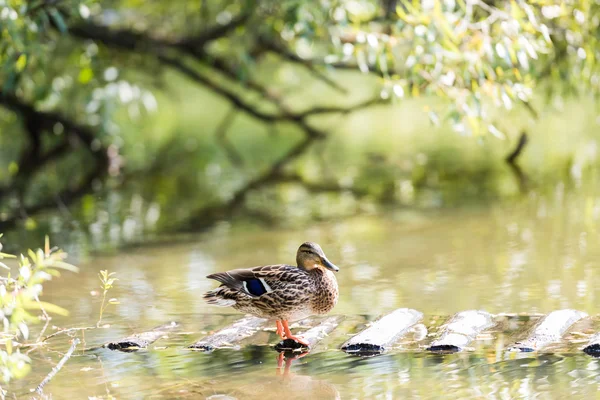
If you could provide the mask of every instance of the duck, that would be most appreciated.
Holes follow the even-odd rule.
[[[276,323],[276,333],[283,339],[289,339],[307,347],[311,347],[304,339],[291,333],[288,323],[306,318],[312,315],[321,315],[330,312],[337,303],[339,295],[338,284],[334,273],[340,269],[328,259],[322,249],[317,243],[305,242],[298,249],[296,255],[296,266],[283,264],[260,266],[210,274],[206,277],[220,282],[220,286],[205,293],[203,297],[208,304],[224,307],[232,307],[237,310],[261,318],[274,319]]]

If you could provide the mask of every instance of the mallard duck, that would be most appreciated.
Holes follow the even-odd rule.
[[[206,277],[221,282],[219,287],[204,293],[204,299],[210,304],[227,307],[231,306],[235,309],[258,317],[276,320],[277,334],[283,339],[290,339],[309,347],[308,343],[301,338],[292,335],[287,321],[296,321],[317,314],[326,314],[336,305],[339,293],[336,279],[334,273],[340,269],[328,260],[320,246],[311,242],[305,242],[299,247],[296,257],[297,266],[283,264],[262,266],[246,269],[239,269],[211,274]]]

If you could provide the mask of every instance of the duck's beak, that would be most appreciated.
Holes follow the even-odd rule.
[[[321,257],[321,260],[324,267],[332,271],[337,272],[339,271],[339,267],[338,267],[332,263],[325,257]]]

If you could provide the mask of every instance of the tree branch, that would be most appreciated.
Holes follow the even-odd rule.
[[[237,111],[235,108],[231,108],[226,114],[217,128],[215,134],[217,141],[223,148],[231,163],[238,168],[243,166],[243,160],[241,156],[230,141],[227,136],[227,132],[234,120]]]
[[[361,190],[354,187],[349,187],[341,186],[335,182],[314,182],[308,181],[299,174],[295,173],[293,174],[286,174],[282,176],[280,182],[282,183],[286,182],[299,184],[309,192],[314,193],[332,193],[349,192],[358,197],[363,197],[369,194],[367,191]]]
[[[522,193],[526,193],[527,189],[527,177],[520,167],[516,162],[518,158],[522,152],[528,141],[528,137],[527,132],[523,131],[520,136],[516,146],[514,150],[506,157],[506,161],[511,169],[516,178],[519,185],[519,188]]]
[[[377,97],[367,100],[345,108],[333,106],[319,106],[308,109],[302,112],[296,114],[297,117],[302,119],[313,116],[325,114],[347,114],[376,105],[382,105],[390,102],[378,96]]]
[[[202,51],[205,45],[209,42],[225,36],[248,21],[252,14],[252,7],[248,7],[245,11],[234,17],[227,23],[210,28],[198,35],[181,39],[175,43],[175,46],[190,52],[194,53],[198,51]]]
[[[157,56],[162,63],[169,66],[183,74],[192,80],[208,88],[214,92],[228,100],[231,104],[257,119],[267,122],[273,122],[282,120],[282,117],[274,114],[263,112],[247,104],[233,91],[219,85],[195,69],[190,67],[178,59],[161,54]]]
[[[223,218],[230,217],[244,202],[249,192],[290,178],[282,177],[283,168],[305,153],[313,142],[326,136],[323,131],[314,127],[308,122],[309,118],[322,115],[340,113],[344,114],[385,102],[378,97],[349,107],[319,106],[301,111],[291,110],[272,89],[251,78],[240,82],[238,71],[234,65],[216,55],[208,54],[202,41],[196,38],[186,38],[173,42],[167,42],[122,29],[116,30],[87,23],[85,27],[77,27],[70,32],[75,36],[84,39],[96,40],[112,48],[126,50],[131,50],[156,57],[160,63],[179,72],[191,80],[207,88],[228,101],[234,108],[270,125],[279,122],[293,123],[304,131],[305,137],[283,155],[264,172],[248,182],[236,191],[226,203],[211,204],[201,209],[189,218],[184,230],[196,230],[205,227]],[[266,112],[247,100],[245,96],[228,84],[242,84],[275,107],[276,111]],[[315,73],[319,72],[318,79],[323,80],[323,76],[309,61],[287,56],[282,50],[276,53],[290,61],[304,65]],[[329,186],[318,187],[313,184],[312,189],[319,191],[334,190]],[[230,121],[226,120],[224,128],[220,126],[218,132],[222,132]],[[214,32],[209,41],[219,37]],[[221,76],[229,82],[223,83],[219,81]],[[196,66],[191,63],[192,59],[200,64]],[[223,29],[220,34],[226,34],[229,30]],[[240,18],[239,23],[243,23],[243,18]],[[189,57],[186,63],[185,56]]]
[[[515,164],[518,157],[519,157],[528,141],[528,137],[527,133],[523,131],[520,136],[516,146],[514,150],[506,157],[506,162],[510,164]]]
[[[62,125],[66,131],[70,132],[76,136],[89,147],[97,135],[89,128],[72,121],[59,113],[51,111],[38,111],[30,104],[26,103],[17,97],[13,95],[0,92],[0,105],[4,106],[23,115],[30,116],[34,116],[40,119],[42,129],[52,129],[57,122]],[[99,156],[102,154],[99,150],[91,153]]]
[[[211,225],[222,219],[230,217],[238,207],[242,205],[248,194],[253,190],[259,189],[275,183],[279,183],[282,178],[282,171],[284,167],[302,155],[306,153],[310,146],[317,138],[311,136],[307,136],[291,148],[284,154],[265,172],[247,183],[235,192],[228,202],[221,204],[215,204],[207,206],[200,210],[187,220],[183,230],[188,231],[196,231]]]
[[[70,32],[77,37],[87,39],[97,40],[111,47],[127,50],[136,50],[156,56],[161,63],[177,70],[190,78],[224,97],[234,105],[252,116],[265,122],[286,121],[301,123],[303,119],[311,115],[326,113],[345,113],[355,111],[355,107],[347,109],[332,107],[320,107],[313,112],[307,111],[299,114],[293,112],[283,105],[280,99],[275,96],[266,88],[251,80],[240,82],[234,69],[224,60],[216,56],[210,56],[196,46],[192,46],[191,43],[199,43],[202,39],[186,38],[173,43],[155,39],[139,33],[123,29],[113,30],[104,26],[87,23],[73,27]],[[196,69],[190,67],[178,58],[169,54],[167,50],[178,50],[182,50],[197,60],[223,74],[234,82],[240,83],[259,93],[266,99],[276,105],[280,111],[280,116],[260,111],[246,103],[234,92],[218,85]],[[289,55],[288,58],[296,62],[300,62],[311,66],[311,62]],[[317,134],[312,129],[307,129],[312,134]],[[240,21],[244,20],[240,16]]]
[[[69,33],[74,36],[84,39],[90,39],[97,40],[105,44],[128,50],[138,50],[149,51],[153,53],[160,52],[162,49],[173,48],[182,50],[191,54],[197,54],[207,43],[227,35],[232,31],[248,21],[251,15],[252,15],[250,6],[249,8],[237,16],[232,18],[230,22],[225,24],[212,27],[197,35],[187,37],[174,41],[158,38],[154,38],[144,33],[122,28],[117,29],[104,25],[88,22],[76,24],[69,27]]]
[[[14,95],[0,93],[0,106],[10,109],[18,113],[27,121],[37,121],[35,125],[38,133],[42,130],[51,130],[53,126],[59,123],[64,127],[65,135],[64,141],[45,154],[35,153],[39,156],[29,160],[21,160],[25,162],[33,161],[35,165],[20,165],[19,167],[27,172],[17,174],[18,178],[10,186],[0,190],[0,197],[8,194],[17,189],[22,188],[22,180],[28,178],[40,169],[66,152],[71,146],[67,136],[76,137],[80,142],[84,143],[85,147],[96,160],[96,165],[88,174],[84,176],[79,185],[68,188],[57,194],[41,200],[33,205],[22,207],[22,211],[25,215],[52,208],[60,201],[67,204],[87,193],[95,180],[104,176],[108,170],[109,160],[106,151],[92,151],[92,143],[95,139],[96,135],[91,129],[68,119],[57,112],[43,111],[36,110],[31,104],[26,103]],[[0,221],[0,232],[15,226],[21,216],[13,215]]]
[[[69,359],[73,353],[76,347],[80,342],[80,338],[75,338],[72,342],[71,346],[67,352],[59,362],[36,388],[36,392],[38,395],[42,395],[44,386],[61,370],[64,365]]]
[[[308,70],[316,79],[320,80],[339,92],[343,94],[347,94],[348,90],[340,85],[317,68],[317,66],[314,60],[307,60],[290,51],[283,46],[281,46],[275,42],[267,39],[262,36],[259,39],[259,45],[265,49],[277,55],[281,58],[288,61],[302,66]]]

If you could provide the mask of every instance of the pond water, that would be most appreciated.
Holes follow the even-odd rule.
[[[522,318],[479,337],[467,351],[452,355],[427,354],[424,349],[445,319],[458,311],[480,309],[495,313],[522,313],[533,315],[571,307],[595,316],[600,310],[600,276],[595,274],[600,258],[598,234],[600,198],[595,190],[568,191],[560,184],[547,195],[530,194],[513,202],[480,207],[437,210],[404,209],[292,229],[271,229],[222,225],[210,232],[193,237],[169,238],[169,243],[130,248],[113,255],[98,255],[79,260],[80,274],[66,274],[46,286],[45,299],[72,311],[68,319],[55,317],[51,324],[63,327],[95,325],[100,304],[98,270],[115,271],[118,279],[109,296],[119,298],[120,304],[108,307],[104,321],[109,327],[85,331],[85,347],[90,347],[174,320],[181,324],[181,330],[136,353],[123,353],[104,349],[78,350],[45,389],[55,399],[115,396],[128,399],[207,398],[213,399],[340,398],[349,399],[430,398],[595,398],[600,388],[600,362],[579,351],[588,334],[600,328],[595,318],[573,328],[569,342],[540,353],[516,354],[504,350],[533,320]],[[216,285],[204,277],[215,271],[274,263],[293,263],[298,245],[308,240],[320,243],[330,260],[339,266],[340,301],[332,313],[346,316],[346,320],[311,353],[296,360],[280,360],[271,345],[278,343],[274,331],[262,332],[243,343],[241,349],[224,349],[208,353],[194,352],[185,348],[208,332],[225,326],[240,316],[233,310],[206,306],[201,294]],[[379,357],[363,358],[347,355],[338,348],[351,334],[363,328],[368,321],[402,306],[422,311],[431,334],[418,342],[402,341],[397,348]],[[25,379],[11,384],[11,389],[24,396],[42,380],[69,346],[68,337],[59,334],[47,348],[31,351],[34,369]]]

